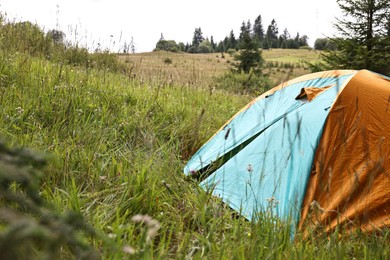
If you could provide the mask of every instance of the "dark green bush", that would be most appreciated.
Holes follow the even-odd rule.
[[[172,64],[172,59],[168,57],[167,57],[163,59],[163,62],[168,65],[171,64]]]

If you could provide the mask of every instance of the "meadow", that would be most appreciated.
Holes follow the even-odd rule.
[[[189,85],[206,88],[215,85],[215,78],[224,75],[231,67],[231,63],[234,62],[234,54],[222,53],[196,54],[166,52],[162,50],[157,52],[126,54],[120,54],[119,59],[129,67],[132,77],[139,79],[141,81],[158,81],[168,83],[174,83],[184,85]],[[270,76],[272,87],[276,85],[293,78],[306,74],[310,72],[304,62],[310,62],[314,63],[318,61],[320,52],[307,49],[285,50],[287,49],[273,49],[271,50],[263,50],[262,55],[265,61],[266,65],[263,73]]]
[[[390,257],[388,231],[370,235],[358,233],[343,236],[341,230],[331,234],[313,234],[304,240],[299,232],[292,241],[289,225],[278,221],[274,216],[266,214],[255,223],[233,215],[231,210],[219,200],[200,188],[195,180],[184,176],[183,167],[192,154],[227,120],[254,97],[250,95],[235,94],[221,89],[210,91],[214,77],[223,74],[228,66],[228,53],[223,60],[219,54],[195,55],[176,53],[152,53],[120,55],[118,63],[112,62],[112,54],[91,55],[75,48],[71,57],[53,48],[59,58],[51,59],[37,51],[36,45],[29,43],[22,49],[12,49],[21,40],[1,26],[2,37],[0,41],[0,134],[1,138],[0,155],[1,211],[0,258],[39,259],[57,257],[65,259],[295,259],[386,259]],[[276,62],[300,62],[300,58],[286,50],[280,56],[266,57],[277,51],[264,52],[265,60]],[[279,66],[269,69],[284,75],[288,72]],[[36,168],[37,175],[25,175],[24,171]],[[33,163],[40,160],[46,161],[40,168]],[[14,44],[4,45],[4,39],[14,40]],[[19,153],[19,148],[27,149],[28,153]],[[40,201],[39,206],[33,207],[33,201]],[[292,69],[297,73],[305,68]],[[271,80],[281,81],[282,76]],[[91,66],[91,61],[101,65]]]

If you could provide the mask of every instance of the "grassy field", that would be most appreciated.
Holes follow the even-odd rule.
[[[155,52],[120,55],[120,60],[126,64],[130,69],[133,76],[142,81],[159,81],[169,83],[175,83],[185,85],[195,85],[199,87],[206,87],[213,86],[215,78],[222,75],[228,71],[233,60],[232,55],[219,53],[203,54],[173,53],[160,51]],[[280,84],[281,82],[309,73],[303,61],[314,62],[319,60],[319,52],[308,50],[296,50],[272,49],[272,50],[263,50],[262,55],[268,66],[263,72],[270,75],[270,78],[274,85]]]
[[[302,64],[303,59],[304,60],[315,63],[315,62],[319,61],[320,52],[319,51],[304,49],[271,49],[269,50],[264,50],[262,53],[263,58],[267,61],[270,62],[270,61],[274,62],[287,63],[298,64]]]
[[[6,46],[16,46],[20,39],[15,38],[15,44],[5,45],[3,41],[16,37],[14,33],[0,40],[0,119],[0,137],[6,145],[0,145],[0,183],[2,187],[0,205],[0,259],[51,259],[55,258],[70,259],[330,259],[388,259],[390,255],[389,231],[385,230],[380,234],[369,235],[358,233],[343,237],[340,230],[332,234],[316,234],[304,240],[299,233],[292,241],[289,226],[266,214],[256,223],[232,216],[232,212],[216,198],[198,187],[197,182],[183,176],[183,167],[190,156],[228,119],[253,97],[221,91],[210,92],[207,85],[212,77],[226,70],[228,57],[222,59],[219,54],[197,55],[158,53],[137,54],[119,57],[132,69],[125,73],[116,72],[110,67],[91,67],[89,62],[79,62],[79,50],[73,50],[72,59],[47,60],[48,55],[32,55],[29,49],[15,51]],[[46,166],[40,169],[37,181],[27,173],[41,156],[46,160]],[[21,154],[14,160],[18,153],[14,150],[8,151],[5,147],[27,147],[31,152]],[[88,230],[71,216],[79,216],[89,225]],[[285,60],[298,60],[307,54],[301,53]],[[171,58],[172,64],[163,63],[165,58]],[[101,54],[101,65],[108,58]],[[95,254],[85,254],[86,249],[93,250]],[[2,34],[7,36],[5,28],[0,28]],[[284,59],[275,55],[272,59]]]

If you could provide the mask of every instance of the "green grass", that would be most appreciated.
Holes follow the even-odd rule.
[[[311,50],[305,49],[272,49],[268,50],[264,50],[262,53],[263,57],[266,61],[277,61],[283,63],[296,63],[294,64],[300,63],[304,60],[308,61],[309,62],[316,62],[319,60],[320,56],[320,52],[318,51]]]
[[[102,259],[144,258],[181,259],[188,258],[201,259],[302,259],[354,259],[390,258],[388,231],[370,236],[358,233],[346,236],[318,234],[304,241],[298,233],[296,240],[291,240],[289,226],[268,215],[259,216],[258,222],[254,223],[233,216],[231,210],[208,193],[200,189],[195,181],[185,177],[182,172],[186,161],[221,125],[252,98],[220,91],[213,91],[195,84],[185,84],[178,81],[168,82],[163,78],[147,81],[127,74],[111,72],[105,69],[68,65],[25,53],[13,52],[3,48],[0,53],[0,135],[11,147],[26,147],[44,154],[48,162],[42,170],[38,194],[49,203],[54,211],[60,214],[71,210],[80,214],[98,233],[87,240],[101,255]],[[70,258],[70,252],[64,248],[61,252],[63,258]],[[34,258],[42,248],[38,246],[28,258]],[[0,246],[7,246],[7,241],[0,239]]]

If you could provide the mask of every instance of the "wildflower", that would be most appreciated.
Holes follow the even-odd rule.
[[[126,245],[122,248],[122,251],[127,254],[134,254],[138,252],[132,247],[127,245]]]
[[[269,207],[271,208],[275,208],[276,206],[279,202],[275,197],[269,197],[271,198],[267,198],[267,202],[269,203]]]
[[[107,235],[109,236],[107,237],[112,238],[116,238],[116,234],[111,233]]]
[[[81,109],[77,109],[76,111],[79,116],[83,114],[83,110]]]
[[[250,164],[248,164],[247,169],[248,172],[251,173],[253,172],[253,166]]]
[[[17,114],[21,115],[22,113],[23,115],[24,109],[19,106],[20,107],[15,108]]]
[[[131,220],[136,223],[142,223],[146,224],[147,228],[146,237],[146,242],[149,243],[150,243],[153,238],[156,237],[160,228],[160,224],[158,221],[147,215],[144,215],[138,214],[134,216],[133,216]]]

